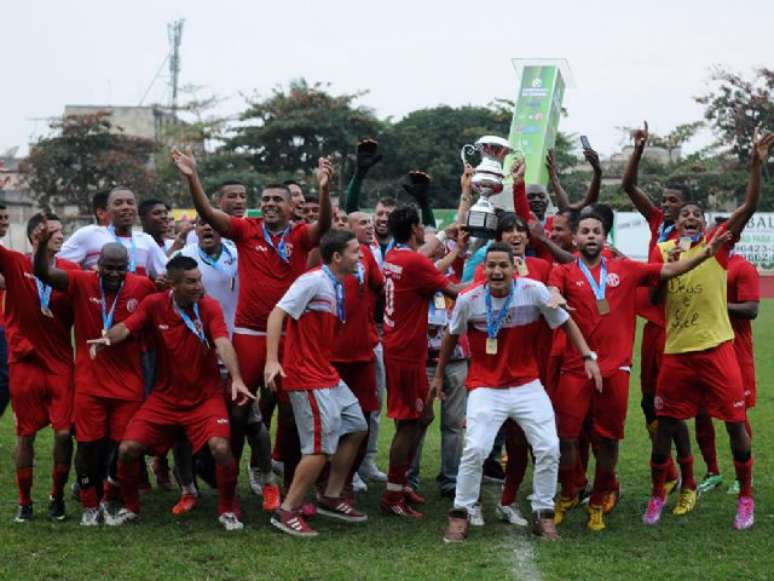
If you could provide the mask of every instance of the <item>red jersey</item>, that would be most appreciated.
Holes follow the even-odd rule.
[[[757,269],[740,254],[732,254],[728,262],[727,303],[760,302],[759,275]],[[751,320],[730,316],[730,321],[735,334],[734,341],[734,347],[738,361],[745,383],[745,390],[755,389],[755,366]]]
[[[526,277],[547,285],[551,269],[551,263],[540,258],[528,256],[525,259],[527,270]],[[485,282],[485,262],[481,262],[476,268],[473,283]],[[514,268],[514,278],[520,277],[518,271]]]
[[[578,261],[555,267],[551,274],[550,285],[555,286],[566,299],[570,307],[574,308],[573,317],[590,348],[598,354],[600,370],[604,376],[610,376],[623,367],[631,367],[636,317],[636,288],[642,286],[655,286],[659,284],[662,265],[636,262],[628,259],[605,259],[607,270],[605,297],[609,306],[609,313],[602,315],[598,311],[597,300],[591,287],[580,267]],[[562,371],[578,371],[584,368],[582,357],[575,347],[567,341]],[[590,270],[595,283],[599,282],[602,261]]]
[[[335,335],[332,361],[339,363],[368,362],[374,359],[373,349],[378,342],[375,320],[375,303],[384,285],[384,277],[369,248],[361,244],[361,267],[358,275],[348,275],[344,281],[345,291],[346,321]]]
[[[450,334],[461,335],[467,333],[470,344],[471,355],[466,387],[470,390],[480,387],[501,388],[516,387],[537,379],[539,375],[536,349],[541,332],[541,316],[552,329],[564,324],[569,317],[565,310],[547,307],[549,292],[542,283],[519,277],[514,282],[514,293],[497,335],[497,354],[486,354],[486,343],[488,335],[486,298],[488,290],[485,284],[477,284],[466,289],[458,296],[449,326]],[[506,302],[506,298],[491,297],[492,315],[497,317]]]
[[[276,306],[286,312],[290,318],[286,330],[284,346],[283,369],[287,376],[282,382],[282,389],[288,391],[318,389],[335,387],[340,382],[340,376],[331,363],[336,336],[341,324],[338,314],[336,292],[334,285],[328,274],[320,268],[305,273],[294,282]],[[348,316],[348,304],[345,297],[344,307],[346,320]]]
[[[260,218],[239,218],[231,217],[229,231],[226,236],[236,244],[239,258],[239,297],[235,319],[235,326],[265,333],[267,319],[274,307],[296,278],[306,271],[308,253],[314,246],[310,240],[308,224],[289,224],[285,234],[272,235],[264,231],[264,221]],[[283,259],[281,252],[287,259]]]
[[[142,401],[144,397],[144,384],[142,372],[140,342],[134,337],[130,337],[122,343],[99,351],[95,359],[91,358],[87,341],[100,337],[103,328],[101,284],[99,274],[94,271],[73,271],[68,273],[69,284],[66,293],[73,303],[76,350],[75,383],[76,390],[80,393],[126,401]],[[155,284],[148,277],[127,273],[117,301],[114,293],[106,293],[105,298],[105,313],[108,314],[115,304],[111,326],[121,322],[134,312],[145,297],[155,292]]]
[[[171,291],[147,296],[135,311],[123,322],[132,334],[146,333],[154,337],[158,359],[158,375],[154,389],[154,397],[159,397],[178,407],[194,407],[204,402],[214,394],[222,390],[222,384],[214,342],[218,338],[228,338],[228,332],[221,307],[215,299],[205,296],[198,303],[200,322],[196,318],[194,308],[188,307],[183,310],[196,327],[203,331],[208,344],[203,343],[187,325],[173,304]]]
[[[448,283],[446,277],[438,270],[430,259],[406,247],[395,247],[386,255],[384,265],[385,288],[384,337],[384,357],[413,364],[425,364],[427,359],[428,315],[428,307],[434,293],[446,287]]]
[[[9,352],[9,363],[17,362],[32,356],[50,372],[56,374],[70,373],[73,363],[73,356],[70,331],[73,319],[72,307],[64,294],[55,290],[51,292],[49,307],[54,316],[50,317],[43,314],[32,266],[32,258],[21,253],[0,246],[0,273],[4,276],[6,285],[5,314]],[[55,258],[55,267],[70,271],[79,269],[78,265],[67,260]]]

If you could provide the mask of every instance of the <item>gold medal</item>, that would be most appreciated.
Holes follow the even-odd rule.
[[[525,259],[521,258],[517,258],[516,263],[518,275],[522,277],[527,276],[529,272]]]
[[[607,315],[610,311],[610,307],[607,299],[598,299],[596,302],[599,315]]]
[[[486,340],[485,351],[487,355],[496,355],[498,350],[497,338],[492,338],[488,337]]]
[[[684,252],[686,252],[691,249],[692,241],[690,237],[684,236],[679,239],[679,245],[680,249]]]
[[[41,307],[41,313],[45,316],[50,318],[54,318],[54,315],[50,308],[46,307]]]
[[[439,310],[443,310],[446,308],[446,304],[445,299],[443,294],[437,293],[439,294],[434,295],[434,307]]]

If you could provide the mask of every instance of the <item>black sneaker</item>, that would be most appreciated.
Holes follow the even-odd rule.
[[[14,518],[14,522],[19,523],[24,523],[32,520],[33,516],[33,506],[30,502],[30,504],[20,505],[18,507],[17,512]]]
[[[50,497],[48,512],[48,516],[50,520],[61,521],[66,520],[65,505],[63,498],[56,499],[52,497]]]
[[[503,483],[505,480],[505,472],[500,462],[492,459],[487,459],[483,465],[483,479],[490,482]]]

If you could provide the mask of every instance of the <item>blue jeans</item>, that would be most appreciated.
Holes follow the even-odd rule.
[[[8,365],[8,352],[4,326],[0,327],[0,416],[1,418],[10,400],[9,380]]]

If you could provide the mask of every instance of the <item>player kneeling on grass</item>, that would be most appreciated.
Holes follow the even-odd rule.
[[[140,507],[138,488],[140,473],[139,459],[146,450],[163,455],[176,441],[182,429],[196,454],[204,445],[208,445],[216,463],[216,476],[219,493],[219,521],[227,531],[244,528],[237,516],[239,512],[235,495],[237,468],[229,446],[230,427],[218,364],[219,357],[231,375],[231,399],[243,405],[254,398],[243,382],[221,309],[217,301],[205,295],[200,272],[194,259],[179,254],[167,263],[167,275],[172,287],[171,292],[157,293],[144,299],[135,312],[103,334],[103,338],[91,340],[96,355],[97,350],[125,341],[130,335],[150,334],[158,348],[159,376],[154,390],[127,426],[119,449],[118,476],[125,507],[105,524],[120,525],[138,518]]]
[[[540,381],[535,350],[542,316],[552,328],[563,327],[571,341],[582,355],[590,355],[590,350],[575,323],[542,283],[521,277],[514,280],[514,259],[510,244],[494,243],[488,248],[485,259],[485,282],[471,287],[459,295],[441,347],[437,369],[431,386],[433,393],[440,395],[444,369],[460,336],[468,334],[471,351],[470,366],[466,381],[469,392],[467,403],[467,431],[458,474],[454,507],[449,514],[449,524],[444,537],[445,542],[462,542],[467,536],[470,514],[479,498],[483,462],[487,457],[500,427],[509,418],[515,421],[524,432],[534,454],[532,506],[534,517],[534,534],[554,540],[559,538],[554,523],[554,498],[556,491],[559,460],[559,444],[553,407]],[[599,387],[602,381],[596,361],[590,356],[585,358],[586,373]]]
[[[330,363],[337,330],[346,320],[344,283],[346,276],[355,274],[361,259],[360,246],[352,231],[334,230],[323,235],[320,244],[320,252],[324,265],[320,268],[309,271],[297,279],[272,311],[267,324],[267,361],[265,371],[265,384],[275,391],[279,377],[291,403],[301,447],[302,456],[282,505],[272,516],[271,523],[282,531],[295,536],[309,537],[318,535],[305,521],[300,511],[307,494],[330,459],[330,472],[322,495],[318,497],[317,513],[348,522],[364,522],[368,517],[355,509],[350,500],[341,496],[359,447],[367,432],[367,425],[357,399]],[[278,361],[279,343],[284,321],[289,314],[290,320],[286,330],[283,364]]]

